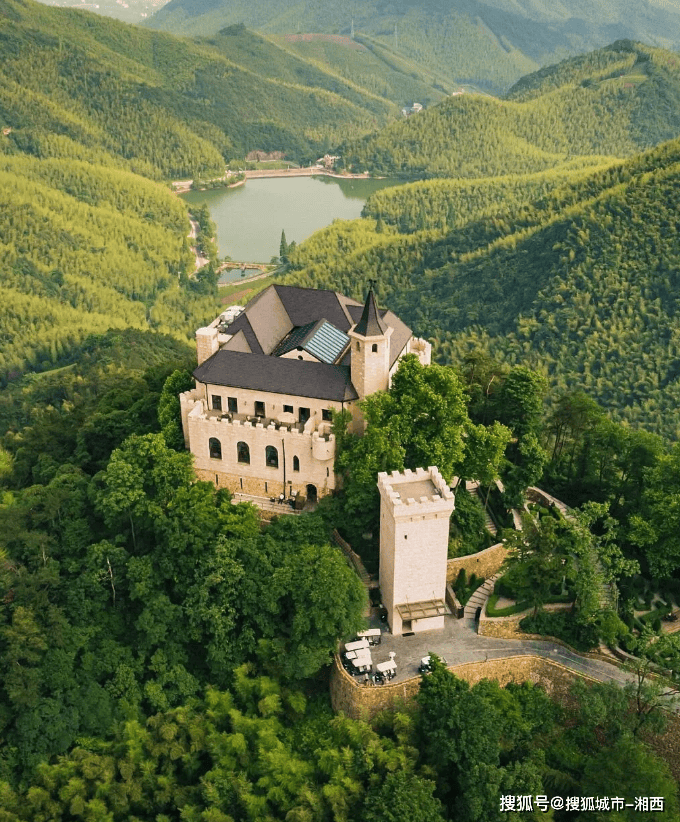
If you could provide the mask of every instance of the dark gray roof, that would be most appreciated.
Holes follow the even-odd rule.
[[[354,329],[354,333],[359,334],[364,337],[375,337],[385,335],[386,327],[380,316],[375,300],[372,287],[368,294],[361,317],[359,321]]]
[[[306,324],[306,325],[294,328],[276,347],[272,352],[272,356],[281,356],[297,348],[303,348],[306,341],[310,335],[324,320],[319,321]]]
[[[275,285],[273,286],[290,319],[293,326],[302,326],[323,318],[342,331],[348,331],[351,324],[344,309],[342,299],[347,300],[336,292],[328,290],[302,288],[294,286]]]
[[[412,335],[411,329],[391,311],[383,309],[380,313],[382,320],[387,326],[392,327],[393,332],[390,338],[390,353],[389,357],[390,367],[394,364],[403,350]],[[349,312],[353,319],[353,322],[358,323],[360,319],[360,313],[362,310],[360,306],[349,306]],[[349,358],[343,358],[342,364],[349,364]]]
[[[199,383],[227,386],[341,402],[359,398],[350,381],[350,373],[347,367],[228,350],[222,349],[204,362],[192,374]]]

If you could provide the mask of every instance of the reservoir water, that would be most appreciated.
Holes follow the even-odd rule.
[[[251,178],[242,187],[189,192],[180,196],[190,204],[206,203],[217,228],[218,253],[220,257],[228,256],[235,260],[268,263],[272,257],[279,254],[281,231],[285,231],[287,243],[294,241],[299,244],[317,230],[331,223],[335,219],[354,219],[360,216],[364,203],[370,194],[382,188],[400,184],[395,180],[353,179],[321,177]]]

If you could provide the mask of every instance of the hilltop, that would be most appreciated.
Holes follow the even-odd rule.
[[[408,119],[390,125],[377,134],[346,143],[340,152],[347,168],[367,169],[380,174],[399,174],[409,177],[480,177],[517,173],[532,173],[573,163],[575,157],[626,157],[680,134],[680,58],[675,54],[628,41],[618,41],[603,49],[569,60],[522,79],[503,100],[483,95],[462,94]]]
[[[525,74],[569,56],[597,49],[616,39],[638,40],[661,48],[674,49],[680,45],[680,3],[655,0],[641,4],[626,0],[612,0],[606,4],[577,3],[573,0],[551,3],[521,0],[510,3],[505,0],[465,0],[454,5],[440,0],[401,1],[387,5],[376,0],[358,3],[351,0],[331,1],[255,0],[172,0],[144,23],[151,27],[183,34],[210,35],[229,24],[240,23],[269,34],[331,33],[348,36],[352,31],[368,36],[385,47],[392,47],[402,56],[455,82],[472,84],[497,93],[505,90]]]

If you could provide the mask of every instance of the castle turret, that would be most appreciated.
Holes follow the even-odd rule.
[[[381,496],[380,517],[380,587],[390,626],[394,634],[443,628],[446,609],[445,599],[449,529],[449,519],[455,507],[454,496],[436,467],[378,474],[378,488]]]
[[[389,386],[390,356],[390,340],[393,330],[381,318],[377,307],[372,287],[368,294],[359,322],[348,331],[351,342],[351,380],[361,400],[378,391],[386,391]]]

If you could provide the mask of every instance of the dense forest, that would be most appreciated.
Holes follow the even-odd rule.
[[[348,168],[409,177],[478,177],[518,173],[529,173],[563,166],[579,156],[625,157],[677,136],[680,128],[680,61],[674,54],[627,41],[618,41],[607,48],[565,62],[522,80],[502,101],[485,95],[463,94],[358,141],[347,141],[341,149],[342,161]]]
[[[440,362],[457,362],[471,350],[480,348],[509,363],[527,363],[546,373],[554,387],[581,386],[616,417],[672,437],[678,437],[678,328],[675,274],[678,264],[676,221],[680,143],[675,140],[647,153],[561,186],[536,201],[520,199],[541,176],[504,186],[504,180],[428,183],[376,194],[366,209],[378,218],[336,223],[308,240],[291,257],[290,282],[329,287],[360,296],[371,277],[377,280],[380,298],[423,335],[433,339]],[[418,229],[421,215],[426,230]]]
[[[599,48],[616,38],[629,38],[671,49],[677,48],[680,13],[673,3],[647,3],[641,5],[630,0],[615,0],[606,4],[547,3],[524,0],[510,4],[499,0],[470,0],[454,5],[436,0],[401,1],[387,5],[376,0],[365,0],[361,3],[318,0],[313,2],[220,0],[172,0],[144,24],[152,27],[181,34],[210,35],[229,24],[242,23],[265,33],[323,33],[369,37],[381,46],[455,82],[473,84],[496,93],[502,92],[523,75],[566,57]]]
[[[212,263],[195,274],[186,208],[164,185],[173,176],[212,175],[251,148],[276,148],[302,159],[383,125],[397,110],[391,101],[409,65],[379,44],[386,71],[367,92],[356,64],[330,72],[235,25],[197,43],[21,0],[0,0],[0,219],[0,340],[0,821],[241,822],[246,820],[416,822],[544,819],[540,810],[500,807],[500,795],[665,796],[665,814],[622,812],[616,819],[679,818],[677,784],[650,747],[665,724],[658,690],[645,681],[627,693],[613,687],[578,688],[559,705],[534,686],[465,685],[434,659],[417,701],[369,723],[331,714],[327,668],[339,641],[363,627],[367,591],[330,539],[338,526],[370,566],[377,556],[377,471],[438,464],[449,480],[477,477],[488,491],[499,477],[506,489],[491,500],[500,511],[522,503],[528,486],[539,482],[581,510],[570,521],[537,517],[525,540],[507,536],[516,555],[512,585],[531,594],[536,628],[585,649],[603,639],[673,671],[680,671],[678,642],[656,640],[634,611],[651,590],[680,605],[680,483],[677,413],[680,361],[677,297],[680,142],[676,140],[625,162],[616,158],[658,141],[675,127],[675,67],[666,53],[625,44],[529,77],[503,101],[455,97],[433,113],[431,152],[444,145],[453,105],[468,107],[473,128],[488,120],[489,146],[467,142],[468,166],[443,152],[440,171],[467,178],[427,180],[374,195],[362,220],[336,223],[285,255],[289,281],[331,287],[361,298],[372,276],[380,299],[434,344],[441,363],[425,370],[413,356],[404,360],[389,390],[366,402],[367,435],[349,436],[342,415],[334,419],[344,490],[310,514],[280,518],[264,529],[255,508],[196,478],[180,430],[178,394],[192,385],[192,332],[216,311],[213,228],[206,208],[196,209],[197,244]],[[440,176],[405,139],[379,161],[408,173]],[[574,610],[551,623],[540,609],[550,584],[576,596]],[[452,528],[460,545],[471,539],[480,511],[461,502]],[[620,586],[619,611],[601,610],[596,594],[602,581]],[[552,819],[605,819],[600,812],[580,807]],[[654,115],[643,130],[638,108],[644,92]],[[427,114],[398,125],[419,134]],[[434,88],[435,75],[411,78]]]
[[[150,820],[366,820],[404,822],[531,820],[538,811],[501,810],[500,795],[613,795],[666,797],[663,819],[678,819],[677,788],[666,764],[648,747],[665,724],[656,693],[645,688],[636,711],[617,686],[580,687],[560,706],[537,687],[483,683],[471,688],[434,661],[417,701],[370,724],[331,714],[324,670],[338,637],[351,635],[361,624],[366,595],[362,584],[329,541],[329,524],[340,523],[337,505],[357,505],[374,486],[373,470],[385,458],[410,465],[436,455],[446,472],[454,466],[477,477],[493,448],[496,463],[485,470],[521,487],[547,465],[567,496],[581,491],[613,501],[612,511],[624,534],[629,520],[637,530],[623,547],[663,578],[680,557],[658,494],[678,494],[668,479],[679,457],[654,436],[635,439],[623,426],[615,427],[593,403],[574,395],[550,417],[543,415],[544,380],[525,368],[508,369],[486,358],[470,359],[459,369],[423,369],[414,358],[404,363],[389,394],[376,396],[368,409],[368,436],[343,444],[343,467],[352,473],[346,499],[332,500],[316,514],[281,518],[263,531],[250,504],[231,505],[228,492],[194,480],[188,453],[167,447],[166,420],[176,425],[177,392],[187,387],[190,350],[157,333],[127,331],[86,339],[75,362],[58,372],[34,375],[6,388],[0,400],[0,417],[5,430],[0,508],[3,600],[0,649],[4,675],[0,688],[0,818],[7,822],[66,819]],[[413,424],[413,398],[426,396],[429,430]],[[541,436],[538,463],[523,449]],[[613,559],[620,555],[604,533],[600,541]],[[585,804],[578,820],[595,819]],[[626,809],[624,819],[647,818]]]
[[[314,159],[349,133],[358,136],[382,124],[397,110],[393,104],[239,27],[202,44],[136,28],[86,13],[48,8],[37,3],[2,0],[0,37],[3,59],[0,69],[0,123],[5,131],[2,151],[21,151],[40,157],[77,158],[122,166],[147,176],[165,179],[223,174],[225,162],[255,149],[285,151],[294,159]],[[234,47],[239,38],[245,41],[240,49]]]

